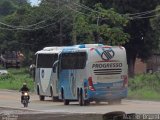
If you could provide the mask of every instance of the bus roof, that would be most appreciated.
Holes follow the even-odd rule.
[[[43,50],[46,51],[59,50],[61,50],[65,47],[61,46],[61,47],[54,46],[52,47],[44,47]]]
[[[64,47],[46,47],[41,50],[36,52],[35,54],[53,54],[61,52]]]
[[[75,45],[75,47],[82,48],[86,48],[99,47],[103,46],[103,44],[82,44],[78,45]]]
[[[110,48],[114,49],[119,48],[124,49],[124,47],[120,46],[112,46],[100,44],[79,44],[81,45],[66,46],[60,46],[62,47],[57,46],[45,47],[41,50],[36,52],[35,54],[53,54],[61,52],[65,53],[68,52],[75,52],[89,50],[99,48]]]

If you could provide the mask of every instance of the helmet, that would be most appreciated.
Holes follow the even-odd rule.
[[[27,84],[25,83],[23,83],[23,86],[27,86]]]

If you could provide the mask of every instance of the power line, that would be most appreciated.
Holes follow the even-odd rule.
[[[71,7],[67,5],[65,5],[65,6],[75,12],[82,14],[86,16],[91,16],[89,15],[84,13],[74,9]]]
[[[136,15],[140,16],[138,15],[144,15],[152,13],[160,10],[160,8],[158,9],[147,11],[137,13],[129,14],[128,15],[132,16]]]
[[[84,9],[94,12],[101,13],[101,12],[95,10],[90,8],[89,7],[79,3],[80,4],[72,2],[73,4],[78,6]]]
[[[49,24],[44,26],[36,27],[31,29],[31,27],[33,27],[41,24],[46,22],[46,21],[51,19],[51,20],[57,16],[59,11],[60,12],[63,11],[58,9],[53,17],[45,20],[40,21],[40,22],[34,24],[23,26],[17,26],[11,25],[1,22],[0,23],[0,24],[5,26],[9,28],[0,27],[0,29],[7,30],[35,30],[40,29],[53,25],[54,23]],[[159,15],[147,16],[143,16],[151,13],[152,13],[156,11],[160,10],[160,9],[156,9],[156,10],[147,11],[138,13],[130,14],[127,15],[131,16],[133,17],[129,17],[130,20],[141,19],[151,18],[156,16],[160,16]],[[97,11],[86,6],[85,5],[72,2],[73,4],[82,8],[93,12],[101,13],[103,12]],[[84,15],[87,16],[91,16],[88,14],[86,14],[80,11],[76,10],[71,7],[67,5],[64,5],[68,8],[71,9],[71,10]],[[107,18],[101,18],[104,19],[109,19]],[[99,18],[97,17],[96,17],[94,18]],[[137,16],[134,16],[135,15]]]
[[[160,8],[158,9],[147,11],[137,13],[129,14],[119,14],[122,15],[128,15],[130,20],[131,18],[133,20],[135,17],[136,19],[139,18],[140,19],[153,17],[154,16],[142,17],[145,15],[153,13],[160,10]],[[103,12],[97,11],[95,10],[87,6],[86,6],[83,4],[72,2],[73,4],[86,10],[93,11],[91,12],[96,12],[101,14]]]
[[[2,25],[9,27],[8,29],[12,28],[13,29],[26,29],[26,30],[30,28],[38,25],[42,23],[45,23],[46,21],[54,19],[58,14],[59,16],[59,13],[57,13],[62,11],[63,10],[60,10],[56,11],[55,15],[52,17],[45,20],[43,20],[37,23],[29,25],[23,26],[17,26],[11,25],[1,22],[0,23]]]
[[[130,20],[141,19],[153,18],[159,16],[160,16],[160,14],[156,14],[156,15],[147,16],[141,17],[131,17]]]
[[[5,30],[21,30],[28,31],[32,31],[45,28],[53,25],[59,22],[68,16],[69,15],[66,15],[57,21],[50,24],[48,24],[44,26],[37,27],[32,29],[20,28],[15,28],[9,29],[11,28],[6,28],[0,27],[0,29]]]
[[[6,26],[10,28],[8,28],[0,27],[0,29],[13,30],[35,30],[47,27],[55,23],[56,23],[56,22],[43,26],[32,28],[28,28],[24,26],[22,27],[9,25],[4,23],[0,22],[0,24]],[[53,16],[51,20],[56,17],[58,15],[63,14],[61,13],[56,12],[58,13],[54,15],[54,17]],[[33,25],[39,24],[37,23]]]

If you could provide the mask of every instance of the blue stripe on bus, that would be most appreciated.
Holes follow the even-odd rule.
[[[105,100],[103,101],[112,100],[126,98],[128,93],[128,92],[127,88],[124,88],[124,89],[113,91],[114,90],[108,91],[92,91],[88,92],[88,99],[91,100]]]
[[[101,54],[96,48],[95,51],[99,54],[97,55],[101,56]]]

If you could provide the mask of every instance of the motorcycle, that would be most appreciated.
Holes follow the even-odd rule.
[[[21,103],[25,106],[23,107],[28,107],[29,100],[29,96],[28,92],[22,92],[22,100]]]

